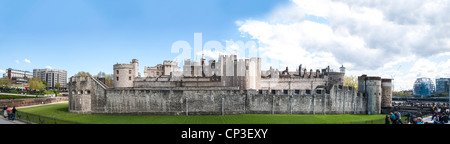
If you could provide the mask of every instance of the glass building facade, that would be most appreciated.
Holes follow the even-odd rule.
[[[436,94],[448,93],[449,91],[449,86],[450,78],[438,78],[440,79],[436,79]]]
[[[429,78],[418,78],[415,82],[413,87],[414,95],[427,96],[434,94],[435,90],[435,87],[433,81]]]

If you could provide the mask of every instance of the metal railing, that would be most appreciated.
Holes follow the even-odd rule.
[[[16,111],[16,116],[14,117],[18,120],[20,120],[25,122],[29,124],[82,124],[77,122],[72,121],[62,120],[54,118],[38,115],[24,112],[20,111]]]

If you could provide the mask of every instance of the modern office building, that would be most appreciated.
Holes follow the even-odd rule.
[[[434,94],[435,90],[435,87],[433,81],[429,78],[422,77],[417,79],[416,80],[414,84],[413,91],[414,91],[414,95],[424,96],[428,96]]]
[[[27,84],[28,80],[32,78],[33,76],[31,72],[27,71],[19,70],[17,70],[10,68],[6,70],[6,71],[3,75],[3,77],[6,77],[10,79],[12,85],[16,85],[24,87],[28,85]]]
[[[438,78],[440,79],[436,79],[436,94],[448,93],[449,91],[450,78]]]
[[[47,88],[51,88],[51,89],[55,88],[56,84],[59,83],[62,90],[63,89],[67,89],[67,71],[63,70],[51,69],[34,69],[33,72],[33,77],[37,77],[41,79],[42,81],[46,81]]]

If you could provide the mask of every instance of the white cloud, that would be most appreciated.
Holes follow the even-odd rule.
[[[327,66],[337,67],[344,63],[348,71],[356,71],[361,73],[371,73],[384,76],[397,75],[397,79],[405,79],[400,82],[403,87],[411,87],[417,75],[426,76],[434,79],[436,75],[442,75],[450,78],[450,74],[440,67],[450,65],[450,61],[437,61],[432,59],[436,56],[449,58],[450,54],[450,20],[446,14],[450,13],[450,0],[398,0],[394,1],[324,0],[293,0],[291,4],[274,9],[266,18],[256,20],[251,18],[236,22],[242,35],[256,40],[259,44],[261,57],[277,61],[282,65],[297,67],[300,63],[307,67],[320,68]],[[305,15],[312,15],[324,18],[330,22],[325,24],[305,19]],[[402,70],[396,70],[399,66],[406,63],[413,63],[408,66],[404,66]],[[269,64],[273,66],[274,62]]]
[[[50,66],[45,66],[46,69],[54,69]]]
[[[24,59],[24,62],[29,63],[31,63],[31,61],[27,59]]]
[[[18,64],[21,62],[18,60],[14,61]]]
[[[0,70],[0,75],[4,74],[6,71],[4,70]]]

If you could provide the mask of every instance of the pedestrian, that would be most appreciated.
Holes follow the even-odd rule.
[[[8,115],[8,120],[11,120],[11,115],[12,117],[11,113],[11,109],[7,109]]]
[[[386,115],[385,122],[385,124],[390,124],[389,115]]]
[[[15,106],[13,106],[12,113],[12,119],[14,122],[16,110]]]
[[[4,117],[5,119],[8,115],[7,114],[7,106],[6,104],[3,108]]]
[[[390,115],[390,119],[392,123],[393,124],[397,124],[395,123],[396,121],[395,113],[394,115],[391,111]]]
[[[417,120],[418,121],[417,124],[424,124],[422,118],[420,117],[418,117]]]

